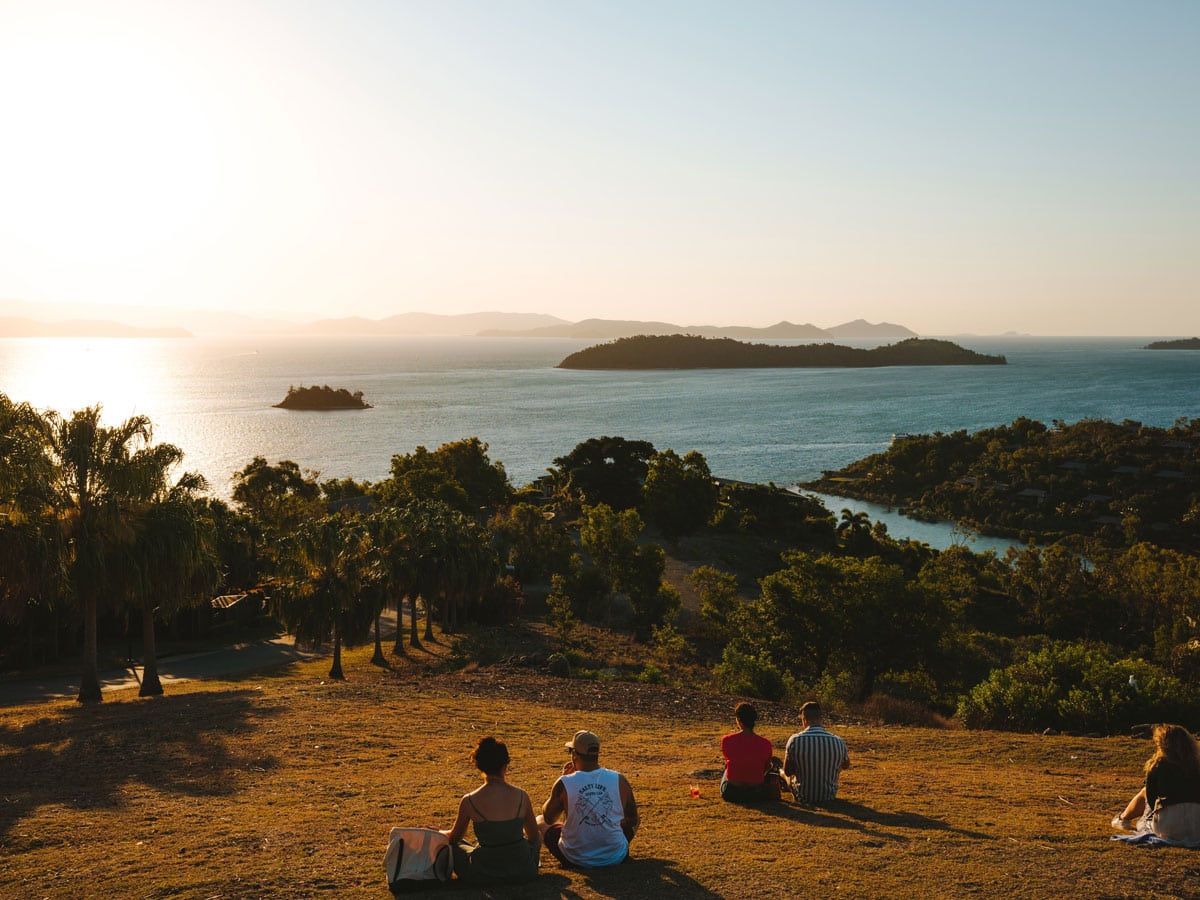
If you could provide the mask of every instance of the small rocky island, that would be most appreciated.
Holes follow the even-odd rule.
[[[364,401],[362,391],[351,392],[343,388],[335,389],[327,385],[306,387],[302,385],[298,388],[290,385],[286,398],[273,407],[292,410],[325,410],[368,409],[372,406]]]
[[[1200,338],[1193,337],[1192,338],[1178,339],[1152,342],[1142,349],[1157,350],[1200,350]]]
[[[747,343],[727,338],[709,338],[692,335],[675,334],[654,336],[642,335],[624,338],[590,347],[569,355],[559,364],[558,368],[618,370],[808,367],[812,368],[957,365],[1006,365],[1005,356],[980,354],[945,340],[914,338],[871,349],[854,348],[830,343],[791,345]]]

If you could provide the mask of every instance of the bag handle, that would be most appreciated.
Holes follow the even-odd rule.
[[[389,881],[389,887],[393,886],[398,883],[404,854],[404,840],[402,836],[397,839],[398,848],[395,866],[391,877]]]

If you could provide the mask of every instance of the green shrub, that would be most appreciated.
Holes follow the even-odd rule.
[[[690,653],[690,648],[685,636],[680,633],[670,624],[651,627],[651,654],[655,668],[668,669],[681,664],[686,660]]]
[[[666,683],[667,679],[666,675],[663,670],[652,664],[647,664],[642,671],[637,677],[637,681],[642,683],[657,684],[661,684]]]
[[[1118,658],[1110,647],[1079,643],[1053,642],[1010,666],[994,671],[960,700],[958,714],[965,727],[1016,730],[1059,730],[1111,734],[1128,731],[1133,724],[1168,721],[1193,721],[1200,712],[1200,692],[1152,664],[1139,659]]]
[[[797,685],[790,675],[781,671],[768,656],[747,653],[731,645],[725,648],[721,662],[713,669],[713,679],[718,688],[726,693],[778,701],[795,694]]]

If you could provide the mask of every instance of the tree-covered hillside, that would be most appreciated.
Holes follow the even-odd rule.
[[[899,437],[885,452],[867,457],[808,485],[814,489],[905,508],[910,513],[964,522],[990,533],[1053,539],[1067,535],[1094,535],[1111,545],[1145,540],[1164,546],[1196,551],[1200,543],[1200,420],[1180,419],[1172,428],[1156,428],[1133,421],[1084,420],[1074,424],[1055,421],[1049,426],[1023,417],[1010,424],[969,434],[965,431]]]

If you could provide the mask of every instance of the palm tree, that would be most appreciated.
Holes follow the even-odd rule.
[[[363,524],[337,516],[328,516],[303,524],[283,549],[278,615],[299,641],[320,642],[332,635],[334,648],[330,678],[343,679],[341,652],[343,640],[355,643],[368,632],[375,611],[372,606],[360,601],[361,589],[370,560],[370,539]]]
[[[138,696],[156,696],[164,693],[158,673],[155,640],[156,614],[173,612],[194,599],[210,596],[220,582],[219,564],[214,549],[215,535],[213,522],[204,516],[202,502],[194,493],[206,485],[202,477],[188,473],[163,495],[156,498],[142,510],[137,525],[137,535],[127,571],[135,574],[134,589],[126,596],[141,611],[143,631],[143,677]]]
[[[57,564],[61,557],[60,531],[54,526],[50,503],[51,465],[47,455],[48,431],[46,420],[26,403],[15,403],[0,392],[0,619],[16,622],[30,618],[31,611],[39,609],[52,611],[62,590],[62,570]],[[33,624],[27,622],[26,629],[31,657],[33,645]]]
[[[466,618],[472,598],[478,604],[484,592],[494,584],[499,570],[497,555],[485,532],[478,524],[463,516],[455,515],[447,521],[444,536],[446,541],[445,554],[447,565],[444,572],[446,602],[443,611],[443,631],[455,631],[459,626],[460,613]]]
[[[412,638],[414,646],[419,646],[416,630],[416,597],[412,567],[410,563],[411,545],[403,514],[394,508],[385,508],[372,514],[367,521],[373,548],[373,580],[381,591],[374,601],[379,612],[394,600],[397,613],[397,623],[392,653],[404,656],[403,601],[406,595],[412,597]],[[379,613],[375,621],[376,650],[372,662],[381,665],[385,663],[379,636]]]
[[[102,426],[100,405],[74,412],[69,419],[48,412],[50,458],[52,462],[53,505],[65,538],[67,579],[71,595],[81,609],[84,629],[83,665],[79,702],[100,702],[101,696],[97,668],[97,608],[106,597],[110,581],[105,561],[119,545],[132,543],[135,537],[133,522],[136,507],[151,500],[162,489],[168,469],[182,458],[182,451],[170,444],[152,445],[152,424],[146,416],[135,416],[114,427]]]
[[[844,536],[847,546],[857,548],[871,532],[871,520],[869,514],[863,511],[853,512],[848,508],[842,508],[841,513],[841,520],[837,527],[837,532]]]

